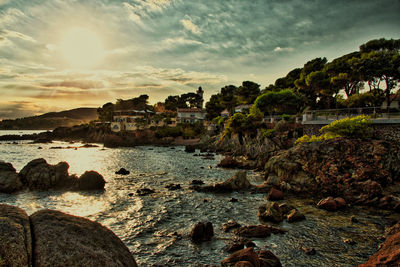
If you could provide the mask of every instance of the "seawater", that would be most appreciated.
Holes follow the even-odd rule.
[[[196,193],[188,188],[193,179],[201,179],[207,184],[223,181],[232,176],[235,171],[215,167],[221,158],[218,154],[214,160],[208,160],[184,152],[184,147],[142,147],[109,149],[101,147],[70,149],[52,149],[52,147],[80,146],[80,143],[55,142],[50,144],[32,144],[28,141],[18,141],[18,145],[2,141],[0,145],[0,160],[11,162],[18,172],[30,161],[37,158],[45,158],[51,165],[65,160],[70,166],[69,172],[79,175],[88,170],[95,170],[102,174],[107,182],[105,192],[25,191],[14,194],[0,194],[0,202],[18,206],[24,209],[30,214],[41,209],[55,209],[71,214],[88,218],[106,226],[119,236],[132,252],[140,266],[196,266],[204,264],[217,264],[230,254],[224,251],[233,239],[233,233],[224,233],[221,228],[222,224],[230,220],[234,220],[244,225],[260,224],[257,215],[257,208],[265,201],[265,194],[252,194],[248,192],[236,192],[229,194]],[[391,221],[379,212],[363,208],[355,208],[339,212],[331,213],[315,208],[315,200],[305,199],[291,199],[286,201],[296,207],[306,215],[306,221],[289,224],[285,222],[279,225],[289,232],[282,235],[273,235],[264,239],[253,239],[258,248],[270,250],[280,258],[283,266],[355,266],[363,262],[376,251],[384,228]],[[212,240],[198,245],[191,242],[188,236],[192,227],[200,221],[213,223],[215,235]],[[262,183],[262,174],[248,171],[248,177],[252,184]],[[144,187],[154,189],[156,193],[146,196],[138,196],[135,191]],[[317,255],[306,255],[300,247],[315,247]],[[182,190],[170,191],[164,187],[171,183],[181,184]],[[126,176],[116,175],[115,171],[122,167],[132,172]],[[350,216],[355,214],[361,223],[351,223]],[[352,245],[342,242],[347,238],[353,239],[357,244]],[[238,199],[237,203],[228,202],[231,197]]]

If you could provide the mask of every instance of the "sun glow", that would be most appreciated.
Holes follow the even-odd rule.
[[[64,33],[59,46],[62,55],[65,61],[69,67],[86,69],[95,67],[101,63],[105,55],[105,51],[103,47],[102,42],[99,36],[94,32],[89,29],[80,27],[74,27],[76,28],[71,28]]]

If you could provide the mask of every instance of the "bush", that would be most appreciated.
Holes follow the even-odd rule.
[[[289,123],[285,120],[281,120],[277,122],[274,127],[274,130],[278,132],[285,132],[290,130],[291,128]]]
[[[270,138],[274,137],[276,130],[274,129],[261,129],[261,138]]]
[[[307,143],[320,141],[327,140],[339,137],[353,138],[357,138],[364,139],[370,137],[372,133],[372,129],[370,126],[372,122],[371,117],[364,115],[359,116],[350,118],[346,118],[339,120],[333,122],[323,127],[319,131],[323,134],[320,136],[311,136],[305,135],[296,140],[295,144]]]
[[[182,136],[183,132],[182,127],[179,126],[175,127],[170,127],[167,126],[159,128],[155,133],[155,136],[158,138],[171,137],[175,137]]]

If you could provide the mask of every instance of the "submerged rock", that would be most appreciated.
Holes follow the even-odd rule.
[[[7,163],[2,161],[0,161],[0,192],[3,193],[12,193],[17,191],[23,188],[23,185],[15,169],[12,165],[11,163]]]
[[[143,189],[139,189],[138,188],[137,193],[139,196],[144,196],[149,195],[155,193],[155,191],[151,189],[147,188],[141,188]]]
[[[214,235],[213,226],[211,222],[203,223],[204,222],[200,222],[196,224],[191,231],[190,236],[192,241],[196,243],[199,243],[203,241],[207,241],[211,240],[212,236]]]
[[[30,216],[32,227],[32,233],[34,237],[34,245],[33,266],[138,266],[129,250],[124,244],[112,231],[96,222],[91,221],[87,219],[66,214],[58,211],[48,210],[44,210],[36,212]]]
[[[170,184],[164,187],[171,191],[177,190],[181,189],[181,185],[179,184]]]
[[[130,174],[130,171],[129,171],[124,168],[120,168],[119,170],[115,172],[115,174],[126,175]]]
[[[29,218],[26,212],[20,208],[4,204],[0,204],[0,266],[32,266],[32,238]]]
[[[81,190],[103,190],[105,185],[105,181],[102,175],[95,171],[87,171],[79,177],[78,182],[78,189]]]
[[[233,221],[228,221],[228,222],[223,224],[222,226],[222,230],[225,232],[228,232],[233,229],[239,228],[242,226],[238,223]]]

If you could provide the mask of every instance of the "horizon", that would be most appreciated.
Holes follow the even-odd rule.
[[[319,1],[312,4],[297,0],[285,1],[255,1],[251,3],[232,1],[217,2],[213,1],[175,0],[126,0],[76,1],[0,0],[0,90],[2,97],[0,101],[0,119],[11,119],[85,107],[99,107],[108,102],[115,102],[117,98],[128,99],[147,93],[151,104],[163,101],[167,96],[193,92],[200,86],[205,90],[205,101],[222,87],[229,84],[238,85],[247,80],[261,84],[262,89],[292,70],[317,57],[325,57],[330,61],[337,57],[357,50],[361,44],[376,38],[400,39],[400,19],[398,15],[400,1],[389,0],[381,1]]]

